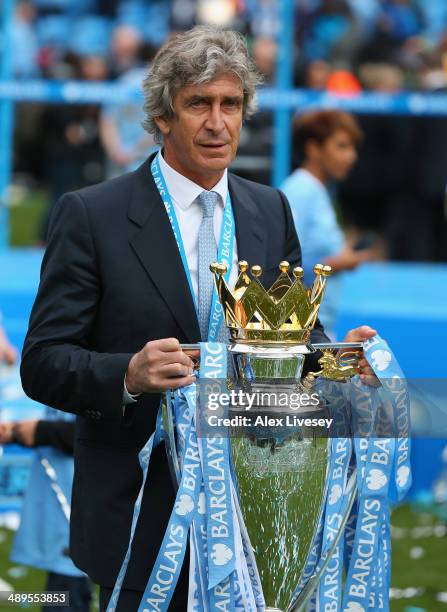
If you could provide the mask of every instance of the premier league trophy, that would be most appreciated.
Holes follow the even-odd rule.
[[[249,396],[257,398],[248,412],[243,400],[228,408],[227,415],[233,423],[239,419],[244,426],[230,428],[231,470],[236,483],[242,518],[254,556],[267,612],[284,612],[301,608],[317,585],[318,579],[328,562],[348,517],[356,493],[353,486],[335,537],[325,560],[306,577],[305,568],[316,534],[327,495],[331,446],[328,430],[324,425],[330,416],[328,404],[313,391],[316,375],[342,380],[357,373],[353,360],[342,362],[332,352],[341,345],[310,345],[310,335],[315,323],[331,269],[321,265],[315,266],[316,279],[309,290],[302,284],[303,270],[297,266],[289,277],[289,263],[283,262],[279,265],[280,275],[270,289],[266,290],[260,282],[262,271],[259,266],[253,266],[249,278],[247,262],[239,262],[239,278],[233,291],[228,288],[225,278],[227,266],[223,264],[211,264],[217,291],[231,339],[228,347],[229,369],[234,374],[229,379],[229,388],[243,398]],[[164,409],[164,425],[168,432],[168,453],[174,474],[179,483],[179,467],[174,416],[170,412],[168,402]],[[324,348],[321,371],[301,378],[306,356]],[[359,350],[361,344],[342,346]],[[355,472],[351,477],[352,484],[355,479]]]

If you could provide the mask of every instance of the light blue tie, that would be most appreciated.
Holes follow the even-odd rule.
[[[199,201],[202,207],[203,215],[202,221],[199,229],[198,250],[198,317],[202,340],[207,342],[211,306],[213,293],[213,276],[209,267],[212,262],[216,261],[217,257],[217,248],[214,233],[214,228],[213,219],[215,207],[218,201],[219,196],[216,192],[210,191],[203,191],[199,196]]]

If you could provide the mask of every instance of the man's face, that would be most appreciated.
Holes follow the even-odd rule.
[[[316,155],[323,171],[327,177],[339,181],[346,179],[357,160],[358,156],[355,143],[349,133],[344,130],[338,130],[321,145],[316,145],[315,148]]]
[[[211,188],[217,183],[224,171],[236,156],[243,116],[243,90],[240,80],[234,75],[230,73],[221,76],[206,84],[186,86],[179,90],[173,101],[174,113],[172,118],[158,118],[156,122],[164,137],[164,157],[173,168],[206,188]]]

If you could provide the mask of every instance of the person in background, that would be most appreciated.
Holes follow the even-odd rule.
[[[326,84],[326,88],[329,93],[337,95],[345,95],[352,96],[360,94],[362,90],[362,87],[354,73],[349,70],[341,69],[333,70]]]
[[[142,101],[136,100],[125,104],[113,102],[102,107],[99,125],[100,140],[106,155],[106,174],[109,179],[134,170],[146,159],[149,154],[159,148],[154,138],[143,129],[142,124],[144,117],[142,106]],[[148,70],[148,66],[155,55],[155,49],[147,45],[140,48],[140,56],[133,56],[134,65],[130,65],[118,78],[117,82],[122,86],[139,90]]]
[[[11,557],[12,561],[49,571],[45,588],[48,591],[70,591],[70,606],[64,607],[65,612],[90,612],[91,585],[85,574],[76,568],[68,555],[69,523],[62,510],[54,492],[50,490],[51,484],[41,464],[42,457],[49,460],[52,468],[56,471],[58,482],[68,501],[70,499],[73,475],[74,429],[74,420],[72,416],[47,408],[47,418],[41,420],[31,419],[14,422],[0,421],[0,445],[15,444],[33,448],[42,448],[42,452],[35,455],[22,509],[20,526],[14,542]],[[10,343],[4,330],[0,324],[0,364],[13,365],[17,359],[17,351]],[[51,612],[51,608],[44,606],[41,612]]]
[[[113,31],[110,50],[111,54],[110,63],[110,77],[113,79],[117,78],[133,68],[141,65],[141,60],[140,56],[143,43],[142,37],[139,31],[131,25],[119,25]]]
[[[35,7],[32,2],[26,0],[22,0],[16,4],[11,29],[12,45],[13,51],[12,55],[13,71],[14,77],[18,79],[23,78],[35,78],[39,72],[37,63],[38,49],[38,43],[34,21],[35,21],[36,11]]]
[[[374,28],[376,20],[381,10],[381,0],[348,0],[350,8],[357,18],[361,25],[361,29],[364,36],[367,37],[371,34]]]
[[[62,607],[65,612],[89,612],[91,600],[91,585],[87,576],[73,564],[68,553],[70,500],[73,475],[73,462],[75,427],[73,417],[47,407],[45,419],[31,419],[14,422],[0,422],[0,445],[15,444],[37,449],[32,465],[21,512],[20,525],[15,538],[10,556],[13,562],[48,571],[45,591],[69,591],[69,606]],[[56,482],[65,497],[65,502],[60,500],[52,487],[52,483],[42,464],[42,460],[46,461],[56,474]],[[52,608],[43,605],[42,612],[51,612]]]
[[[321,0],[309,14],[309,18],[298,26],[302,43],[302,54],[310,61],[318,59],[347,62],[354,62],[358,48],[362,41],[359,21],[347,0]]]
[[[347,224],[364,232],[373,232],[380,236],[384,256],[394,261],[401,260],[428,261],[435,257],[438,242],[439,216],[442,212],[445,171],[444,155],[440,152],[445,145],[445,119],[439,118],[373,114],[360,116],[359,121],[364,137],[360,159],[346,181],[340,186],[339,197],[343,204],[343,214]],[[365,91],[384,94],[399,94],[405,90],[405,74],[399,66],[380,61],[364,63],[358,72]],[[435,188],[437,204],[429,204]]]
[[[276,40],[274,38],[258,37],[254,39],[252,46],[252,53],[253,59],[259,72],[263,76],[263,85],[273,86],[275,78],[275,75],[278,49]]]
[[[332,71],[331,65],[327,62],[323,60],[316,60],[309,63],[305,70],[305,84],[306,88],[318,91],[323,91],[325,90]]]
[[[398,67],[391,64],[383,63],[364,63],[359,70],[359,75],[362,83],[367,90],[381,93],[396,94],[401,92],[404,87],[404,75],[402,70]]]
[[[44,154],[43,170],[49,187],[50,205],[47,213],[44,217],[41,232],[42,243],[46,241],[49,220],[54,205],[62,193],[96,183],[104,178],[104,156],[99,137],[99,125],[100,106],[95,104],[59,105],[49,104],[41,115],[42,147]],[[95,82],[104,81],[107,77],[107,66],[105,58],[101,56],[73,56],[75,74],[77,79],[87,82]]]
[[[74,421],[60,420],[28,419],[20,421],[0,423],[0,444],[10,444],[15,443],[26,447],[33,448],[44,446],[50,446],[57,449],[66,454],[73,455],[74,441]]]
[[[357,159],[357,146],[363,136],[354,117],[343,112],[335,111],[314,111],[299,116],[294,120],[293,129],[294,150],[302,161],[301,166],[286,179],[281,188],[290,203],[297,231],[300,237],[303,265],[307,285],[312,282],[314,265],[320,263],[331,266],[334,275],[328,283],[325,297],[320,310],[320,317],[329,336],[334,337],[338,288],[338,276],[341,272],[354,269],[363,262],[371,258],[370,249],[355,250],[347,244],[343,232],[340,227],[331,201],[330,186],[333,181],[342,181],[348,176]]]
[[[272,113],[270,109],[259,109],[255,114],[244,121],[241,132],[241,138],[235,170],[242,177],[264,184],[268,184],[271,176],[271,162],[270,158],[273,138],[273,130]],[[261,76],[263,85],[270,87],[274,86],[277,55],[277,45],[275,39],[263,37],[256,37],[252,43],[252,57],[258,72]]]
[[[12,365],[16,362],[17,356],[17,351],[14,347],[9,341],[5,332],[1,324],[1,312],[0,315],[0,363],[4,363],[7,365]]]
[[[158,146],[152,136],[145,132],[141,124],[144,117],[141,104],[137,101],[124,104],[116,103],[108,104],[102,108],[99,126],[100,140],[106,156],[106,177],[112,178],[124,173],[133,171],[145,160],[150,153],[156,150]],[[124,86],[133,86],[136,90],[141,84],[147,71],[143,68],[133,68],[118,79]]]
[[[423,15],[418,5],[412,0],[386,0],[383,5],[382,10],[382,18],[385,22],[387,28],[392,37],[397,40],[401,41],[416,35],[420,34],[424,26],[424,22]]]

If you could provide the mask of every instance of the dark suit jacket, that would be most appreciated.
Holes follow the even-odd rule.
[[[122,403],[123,381],[131,356],[142,348],[147,341],[167,337],[176,337],[182,342],[197,342],[200,338],[198,322],[184,271],[168,218],[146,161],[137,171],[98,185],[65,195],[57,204],[51,220],[48,245],[43,261],[39,291],[32,312],[21,365],[23,387],[29,396],[45,404],[76,414],[75,472],[73,489],[70,550],[74,562],[98,583],[107,586],[114,584],[128,542],[133,505],[141,483],[138,453],[154,429],[160,395],[143,393],[136,404],[128,405],[123,416]],[[236,235],[239,258],[262,266],[268,281],[276,279],[280,260],[300,263],[300,248],[287,199],[277,190],[229,174],[229,185],[236,223]],[[144,588],[161,542],[174,499],[174,492],[163,447],[154,452],[129,566],[124,587],[140,590]],[[327,341],[320,325],[313,335],[314,341]]]

